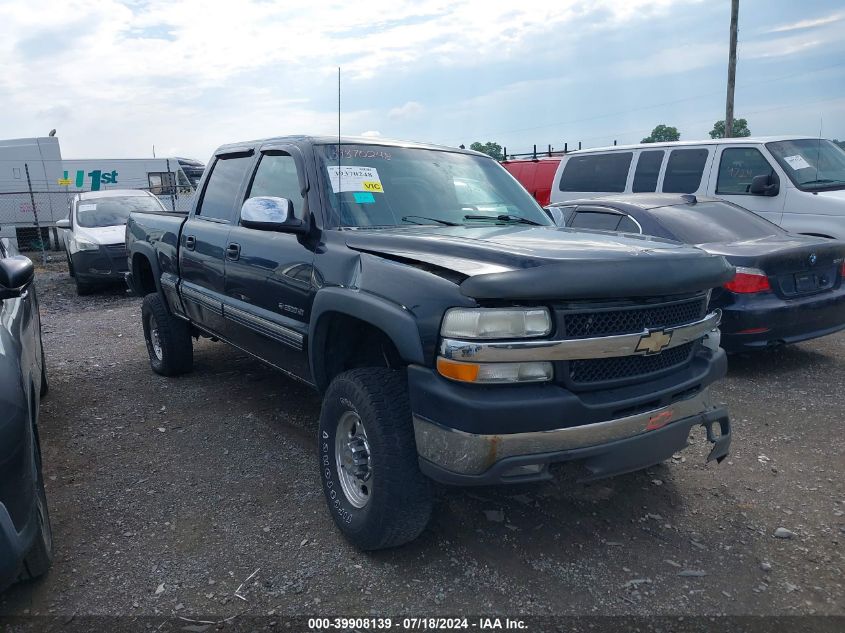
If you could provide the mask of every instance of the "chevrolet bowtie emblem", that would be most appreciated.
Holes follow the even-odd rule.
[[[635,351],[649,355],[659,353],[669,345],[672,337],[672,332],[667,333],[663,330],[653,330],[641,336]]]

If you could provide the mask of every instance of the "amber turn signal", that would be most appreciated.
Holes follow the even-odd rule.
[[[466,382],[475,382],[478,376],[479,370],[479,365],[474,363],[459,362],[450,360],[442,357],[437,357],[437,366],[438,372],[443,376],[455,380]]]

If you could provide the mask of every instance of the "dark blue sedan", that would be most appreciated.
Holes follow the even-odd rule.
[[[598,230],[637,233],[693,244],[711,253],[724,255],[736,268],[735,279],[712,292],[711,307],[722,309],[722,346],[728,351],[743,351],[802,341],[827,335],[845,328],[845,242],[813,236],[792,234],[749,211],[731,203],[689,195],[649,194],[631,194],[601,198],[570,201],[547,208],[559,225],[581,230]]]
[[[46,572],[52,561],[52,538],[41,467],[41,455],[38,430],[39,400],[48,391],[37,299],[33,284],[34,268],[30,260],[18,254],[7,240],[0,240],[0,590],[16,580],[34,578]]]

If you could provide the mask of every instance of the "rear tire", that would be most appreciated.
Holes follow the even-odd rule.
[[[189,324],[171,314],[158,293],[151,293],[145,296],[142,306],[142,315],[144,335],[152,369],[160,375],[173,376],[190,372],[193,367],[193,358],[192,339]]]
[[[320,418],[318,454],[323,490],[333,519],[340,530],[351,543],[362,550],[375,550],[399,546],[414,540],[423,532],[430,519],[433,504],[431,484],[419,469],[405,374],[401,372],[385,368],[362,368],[348,371],[335,377],[325,395]]]

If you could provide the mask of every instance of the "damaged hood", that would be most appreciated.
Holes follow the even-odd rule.
[[[462,294],[478,299],[577,299],[652,296],[693,292],[718,286],[732,278],[734,270],[723,257],[709,254],[697,248],[658,238],[560,228],[513,225],[430,227],[410,227],[348,232],[345,239],[349,248],[381,256],[447,270],[466,277],[460,285]]]

